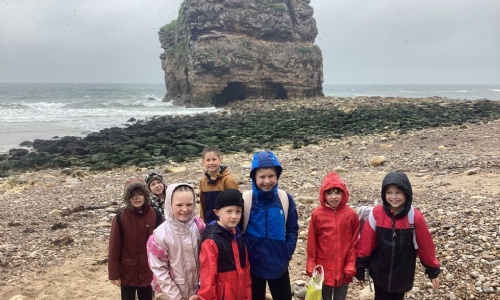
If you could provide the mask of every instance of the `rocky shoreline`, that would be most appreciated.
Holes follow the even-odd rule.
[[[109,170],[125,166],[149,167],[168,161],[181,162],[198,156],[205,145],[219,145],[226,153],[251,152],[258,148],[272,149],[289,144],[296,148],[319,143],[325,139],[390,132],[404,133],[433,127],[459,125],[466,123],[476,123],[500,118],[500,101],[480,100],[452,100],[436,97],[415,99],[396,97],[366,97],[348,98],[325,97],[305,100],[252,100],[233,102],[223,111],[216,113],[208,113],[190,116],[166,116],[156,117],[147,122],[139,121],[125,128],[112,127],[89,134],[84,138],[67,136],[56,140],[42,140],[38,139],[33,142],[33,152],[26,149],[11,149],[8,155],[0,155],[0,177],[5,177],[12,173],[53,168],[80,168],[99,171]]]
[[[313,102],[306,100],[261,102],[257,101],[237,102],[218,114],[202,117],[207,125],[203,130],[214,130],[218,120],[251,126],[225,135],[209,135],[221,142],[225,162],[243,190],[248,189],[251,153],[235,148],[226,148],[247,137],[250,132],[257,132],[262,139],[249,140],[248,144],[258,149],[272,148],[285,168],[279,186],[290,192],[298,205],[300,232],[297,248],[291,263],[291,278],[299,291],[308,278],[305,274],[305,249],[310,212],[316,207],[319,186],[327,171],[338,171],[349,186],[351,196],[348,204],[353,207],[370,204],[379,196],[381,180],[387,172],[397,170],[407,172],[414,188],[414,204],[424,213],[436,245],[437,255],[442,264],[441,287],[434,292],[418,261],[414,289],[406,295],[408,299],[498,299],[500,295],[500,185],[500,122],[498,101],[461,101],[441,99],[410,99],[369,97],[353,99],[326,98]],[[165,160],[150,166],[132,165],[101,171],[75,165],[67,169],[51,168],[18,172],[0,180],[0,200],[5,206],[0,212],[0,299],[117,299],[119,291],[108,282],[106,262],[109,227],[114,213],[121,205],[120,199],[125,178],[142,177],[150,167],[166,172],[167,182],[187,182],[196,187],[203,171],[197,154],[183,161]],[[348,299],[374,299],[368,288],[351,284]],[[268,111],[267,119],[257,123],[245,122]],[[285,124],[297,132],[278,132]],[[364,128],[364,132],[344,130],[344,128]],[[181,122],[175,118],[171,123]]]

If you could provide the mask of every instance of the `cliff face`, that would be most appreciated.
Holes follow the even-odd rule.
[[[175,104],[198,107],[215,106],[223,106],[232,101],[251,98],[280,99],[322,96],[323,69],[321,49],[313,43],[318,33],[309,0],[185,0],[181,5],[178,19],[163,27],[159,33],[161,45],[165,52],[160,56],[165,76],[167,91],[164,101],[172,100]]]

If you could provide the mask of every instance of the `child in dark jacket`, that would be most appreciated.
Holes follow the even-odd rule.
[[[252,287],[252,298],[258,300],[265,299],[266,281],[269,287],[273,300],[291,300],[291,287],[288,266],[296,247],[299,226],[295,203],[291,195],[286,193],[288,212],[284,207],[279,196],[278,185],[278,180],[282,172],[282,168],[276,156],[271,152],[263,151],[254,153],[250,175],[252,182],[252,202],[249,214],[248,222],[245,229],[244,236],[246,243],[251,267]]]
[[[228,167],[221,164],[222,162],[222,156],[220,150],[215,147],[206,147],[202,152],[202,157],[201,161],[206,171],[202,177],[199,184],[200,201],[201,209],[200,215],[204,220],[207,225],[218,218],[214,213],[215,199],[219,193],[227,189],[239,189],[238,184],[234,178],[230,174]]]
[[[199,299],[206,300],[220,299],[235,300],[247,300],[251,299],[251,285],[250,268],[245,243],[237,226],[242,216],[243,204],[242,194],[237,190],[231,188],[220,193],[216,198],[214,213],[218,216],[219,220],[215,221],[208,225],[203,234],[200,252],[200,288],[197,294]]]
[[[313,210],[308,230],[307,249],[307,256],[306,273],[311,277],[316,265],[322,265],[324,270],[324,281],[322,289],[322,298],[325,300],[342,300],[346,299],[349,284],[356,273],[356,256],[359,228],[359,220],[355,211],[347,205],[349,198],[349,192],[346,184],[336,173],[330,172],[324,179],[320,188],[319,199],[320,205]]]
[[[152,273],[148,265],[148,261],[146,249],[146,244],[149,237],[153,232],[157,224],[157,215],[151,206],[150,197],[145,182],[139,179],[134,179],[127,180],[124,190],[123,200],[126,205],[119,213],[120,217],[119,224],[116,216],[112,222],[109,244],[108,263],[108,272],[110,281],[121,288],[121,300],[135,299],[136,292],[139,300],[152,300],[152,289],[150,285],[152,278]]]
[[[163,215],[164,210],[164,206],[166,195],[166,189],[167,187],[164,175],[157,171],[151,171],[146,174],[144,181],[145,180],[148,190],[152,193],[151,205],[159,209]]]
[[[383,204],[374,208],[363,228],[358,246],[356,279],[363,281],[365,274],[365,270],[369,268],[369,274],[373,280],[375,288],[375,300],[384,299],[403,299],[406,292],[412,290],[415,272],[416,257],[419,257],[427,275],[431,279],[434,290],[439,287],[439,280],[440,266],[435,254],[435,247],[425,220],[421,212],[412,206],[412,187],[406,174],[401,172],[390,172],[383,178],[381,193]],[[413,218],[413,229],[411,222]]]

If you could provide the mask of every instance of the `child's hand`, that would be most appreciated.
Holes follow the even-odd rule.
[[[433,289],[437,289],[439,287],[439,283],[440,281],[438,277],[435,278],[431,280]]]
[[[355,282],[357,282],[358,285],[362,287],[364,286],[364,280],[359,280],[356,278],[354,278]]]
[[[121,283],[120,279],[116,280],[111,280],[111,282],[114,286],[115,285],[119,287],[121,284]]]
[[[200,298],[196,295],[194,295],[190,297],[189,300],[197,300]]]

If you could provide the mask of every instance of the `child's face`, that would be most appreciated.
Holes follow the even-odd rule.
[[[273,168],[260,168],[256,170],[255,177],[255,183],[258,188],[264,191],[269,191],[271,190],[276,186],[277,182],[277,173],[275,169]]]
[[[163,193],[165,188],[163,184],[160,180],[154,179],[154,180],[150,182],[149,189],[150,187],[151,192],[157,196],[162,194]]]
[[[175,191],[172,196],[172,209],[174,218],[181,222],[185,222],[188,221],[194,209],[194,204],[193,193],[190,191]]]
[[[135,208],[140,208],[144,205],[145,201],[145,195],[141,192],[132,192],[130,199],[130,201],[131,205]]]
[[[237,226],[241,218],[242,213],[242,209],[240,206],[236,205],[231,205],[233,206],[227,206],[223,207],[219,210],[215,209],[214,212],[219,218],[218,224],[222,226],[227,229],[232,230]]]
[[[324,192],[324,196],[325,202],[326,204],[333,208],[337,208],[338,205],[342,202],[343,194],[342,190],[341,190],[337,188],[333,188]]]
[[[220,158],[216,153],[212,152],[207,152],[202,159],[202,163],[206,170],[210,173],[214,174],[218,172],[219,171],[219,167],[221,163],[221,159]]]
[[[393,185],[389,185],[386,189],[385,196],[387,201],[393,210],[397,213],[401,211],[404,207],[404,205],[406,201],[406,197],[403,191],[400,190],[397,186]]]

